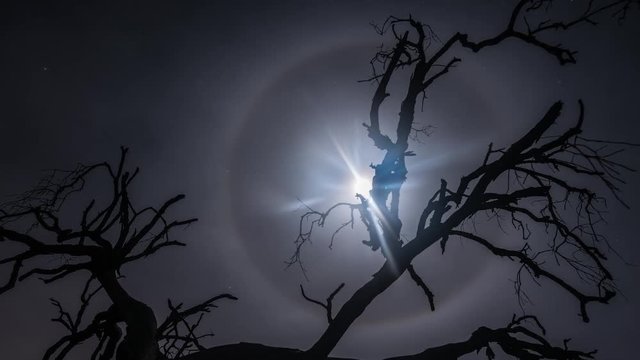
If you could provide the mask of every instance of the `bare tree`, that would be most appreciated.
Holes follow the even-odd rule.
[[[622,172],[631,169],[615,160],[615,156],[626,144],[587,138],[582,135],[584,104],[578,100],[580,117],[557,136],[549,128],[559,120],[563,106],[561,102],[554,103],[529,131],[510,145],[496,148],[491,143],[479,167],[462,177],[453,188],[444,179],[424,207],[413,239],[403,242],[400,236],[402,224],[399,214],[401,190],[408,174],[405,158],[416,155],[409,148],[409,140],[416,131],[414,115],[418,101],[463,60],[451,54],[466,49],[477,52],[512,39],[523,42],[552,56],[561,65],[576,63],[576,51],[544,40],[548,32],[567,31],[584,24],[595,25],[600,17],[610,15],[622,22],[635,1],[587,2],[583,11],[572,18],[556,20],[549,18],[533,24],[529,19],[547,15],[554,1],[518,1],[501,32],[483,39],[475,39],[469,34],[455,33],[445,41],[439,41],[431,29],[416,19],[390,17],[380,26],[375,27],[379,34],[391,36],[395,46],[378,51],[371,61],[373,73],[368,80],[376,83],[368,123],[364,124],[373,145],[385,153],[381,163],[372,166],[374,173],[369,194],[357,194],[358,203],[340,203],[324,211],[311,209],[301,216],[301,230],[296,243],[296,250],[289,263],[302,265],[302,248],[309,240],[314,227],[324,225],[326,219],[337,207],[350,207],[351,219],[336,231],[354,223],[354,210],[370,236],[364,243],[374,251],[380,249],[386,261],[373,277],[350,297],[329,323],[327,329],[307,353],[312,358],[326,357],[355,320],[360,316],[374,299],[406,272],[425,293],[433,310],[435,296],[412,266],[415,257],[438,242],[444,252],[449,237],[458,237],[483,247],[488,253],[520,263],[516,285],[518,296],[522,297],[521,276],[526,273],[536,281],[543,279],[554,284],[575,298],[583,321],[589,321],[587,307],[589,303],[607,303],[616,293],[611,274],[606,265],[607,241],[597,227],[606,204],[593,188],[583,187],[581,178],[595,178],[621,203],[626,206],[619,194]],[[539,343],[535,346],[518,341],[498,340],[496,334],[508,337],[522,330],[515,319],[507,328],[493,331],[479,329],[469,341],[428,350],[411,358],[425,358],[437,353],[436,358],[455,358],[492,342],[497,343],[509,354],[521,358],[587,358],[593,355],[554,347],[528,330],[524,333]],[[388,85],[393,76],[402,71],[410,71],[410,77],[401,104],[394,137],[383,133],[380,124],[380,108],[388,95]],[[478,232],[464,230],[464,224],[485,213],[491,214],[497,221],[510,223],[521,235],[523,241],[505,249]],[[546,229],[548,243],[531,238],[530,224],[540,224]],[[561,267],[548,267],[543,264],[550,258]],[[564,267],[573,270],[575,277],[567,277]],[[585,290],[584,284],[591,284],[591,290]],[[486,355],[493,357],[489,347]]]
[[[59,301],[51,299],[59,314],[53,320],[66,328],[68,333],[46,351],[43,359],[63,359],[74,347],[91,338],[98,340],[91,359],[139,359],[176,358],[193,351],[203,349],[196,331],[202,315],[211,309],[216,301],[224,298],[235,299],[232,295],[224,294],[209,299],[201,304],[185,309],[180,305],[175,306],[169,301],[170,315],[158,326],[153,310],[147,305],[131,296],[121,283],[121,273],[127,264],[153,255],[161,249],[186,245],[170,236],[173,230],[193,224],[197,219],[174,220],[167,216],[170,208],[183,199],[185,195],[178,195],[167,200],[159,206],[138,207],[131,199],[130,188],[138,173],[137,167],[132,173],[126,169],[127,148],[122,148],[120,159],[115,167],[106,162],[90,165],[78,165],[76,169],[69,171],[54,170],[34,188],[0,208],[0,240],[7,245],[0,263],[11,268],[8,279],[0,289],[0,294],[10,290],[20,282],[36,276],[48,284],[80,272],[88,276],[80,297],[80,308],[73,314],[65,310]],[[88,182],[100,180],[106,177],[109,197],[90,200],[83,208],[79,224],[71,228],[60,215],[75,196],[82,195]],[[91,321],[83,320],[92,299],[103,291],[111,302],[110,308],[96,313]],[[124,323],[127,327],[123,336],[118,323]],[[195,316],[197,321],[188,320]]]
[[[403,185],[408,176],[405,157],[414,156],[409,139],[429,131],[415,122],[416,104],[447,74],[463,61],[456,54],[466,51],[479,52],[509,40],[520,41],[555,58],[561,66],[576,62],[576,51],[545,39],[548,33],[596,23],[601,17],[612,16],[621,22],[638,0],[586,1],[583,11],[571,18],[536,20],[549,14],[553,0],[519,0],[505,21],[506,27],[493,36],[477,40],[468,34],[456,33],[441,42],[430,28],[416,19],[391,17],[375,30],[393,40],[393,47],[378,51],[371,61],[375,86],[368,123],[364,125],[373,145],[384,152],[384,158],[374,168],[370,193],[356,195],[357,203],[339,203],[322,212],[311,208],[302,215],[295,251],[288,264],[301,266],[304,247],[316,227],[322,226],[336,208],[347,207],[352,215],[334,234],[360,221],[370,236],[363,243],[384,257],[384,265],[334,313],[334,299],[345,284],[340,284],[323,302],[308,296],[301,285],[301,296],[325,310],[328,326],[316,342],[306,351],[246,343],[233,344],[206,349],[201,340],[211,335],[197,332],[203,316],[221,299],[237,299],[229,294],[221,294],[189,308],[168,300],[169,315],[159,324],[152,308],[130,295],[120,281],[127,264],[151,256],[161,249],[186,245],[170,236],[175,229],[191,225],[196,219],[173,220],[168,210],[185,197],[179,194],[157,206],[137,207],[131,197],[130,186],[139,172],[126,170],[127,150],[123,148],[116,167],[106,163],[82,165],[71,171],[54,171],[35,188],[0,208],[0,240],[4,249],[0,264],[8,269],[7,280],[0,289],[0,295],[33,276],[48,284],[77,273],[86,277],[78,309],[69,312],[59,300],[50,299],[58,314],[53,319],[69,332],[46,351],[43,359],[63,359],[79,344],[93,338],[95,345],[91,359],[145,360],[174,358],[193,360],[253,358],[268,359],[326,359],[345,333],[376,297],[407,272],[424,293],[433,311],[437,308],[434,293],[411,264],[418,255],[438,243],[444,253],[449,238],[456,237],[485,249],[488,253],[519,264],[515,291],[523,298],[521,277],[528,275],[536,282],[552,284],[574,298],[583,321],[589,321],[588,304],[609,302],[617,290],[606,261],[608,242],[598,227],[607,204],[596,190],[602,188],[626,207],[618,188],[628,167],[616,160],[615,155],[631,144],[590,138],[581,133],[586,110],[581,100],[576,101],[580,115],[556,135],[550,128],[561,121],[562,102],[553,103],[544,114],[524,118],[535,120],[530,130],[510,144],[490,145],[477,167],[458,180],[454,186],[444,179],[423,206],[413,239],[400,239],[403,226],[399,213]],[[507,354],[520,359],[593,359],[595,352],[554,345],[545,338],[546,330],[534,315],[513,316],[504,328],[480,327],[466,340],[429,348],[420,353],[394,359],[451,359],[482,350],[488,359],[494,358],[496,346]],[[381,131],[380,109],[387,97],[390,80],[402,70],[410,73],[393,137]],[[87,194],[86,183],[99,175],[107,180],[109,197],[89,200],[81,207],[79,224],[70,227],[60,215],[74,197]],[[490,214],[498,226],[511,225],[522,240],[504,247],[482,233],[464,227],[482,214]],[[103,295],[109,300],[109,308],[90,310],[91,301]],[[531,237],[534,223],[546,236]],[[587,187],[582,179],[591,179],[601,184]],[[557,266],[547,266],[549,259]]]

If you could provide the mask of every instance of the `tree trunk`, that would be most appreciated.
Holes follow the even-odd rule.
[[[113,270],[108,272],[100,274],[97,277],[115,306],[118,316],[126,325],[126,333],[116,352],[116,360],[154,360],[162,358],[158,348],[156,336],[157,324],[154,312],[150,307],[130,296],[119,283]]]
[[[374,299],[398,279],[407,269],[414,258],[439,240],[451,230],[456,227],[468,216],[473,213],[473,208],[476,204],[470,200],[449,217],[444,223],[431,225],[417,237],[396,251],[392,259],[386,261],[380,270],[373,275],[372,279],[356,291],[350,299],[345,303],[319,339],[306,353],[310,359],[326,359],[350,326],[364,311]]]

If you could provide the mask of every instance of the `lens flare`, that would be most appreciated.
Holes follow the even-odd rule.
[[[368,196],[371,186],[370,182],[365,178],[360,176],[356,173],[353,178],[352,188],[354,193],[360,194],[366,197],[368,197]]]

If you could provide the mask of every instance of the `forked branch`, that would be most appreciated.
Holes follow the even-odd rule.
[[[309,297],[305,294],[304,287],[300,283],[300,288],[301,294],[304,299],[325,309],[327,318],[327,322],[330,323],[333,321],[332,308],[334,298],[340,290],[344,287],[345,283],[341,283],[327,298],[325,304],[317,300],[313,299]]]
[[[182,303],[175,305],[169,300],[167,301],[170,312],[166,319],[158,326],[157,335],[160,349],[164,356],[169,359],[177,359],[184,355],[203,350],[207,348],[200,341],[204,339],[215,335],[211,333],[198,334],[197,330],[200,325],[204,315],[210,312],[212,308],[217,308],[215,302],[222,299],[237,300],[236,297],[230,294],[220,294],[194,306],[184,309]]]

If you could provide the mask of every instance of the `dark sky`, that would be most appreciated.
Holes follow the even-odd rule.
[[[295,268],[285,270],[284,261],[293,253],[301,200],[317,208],[353,199],[349,161],[363,177],[371,175],[367,165],[380,160],[360,124],[366,121],[373,87],[356,81],[369,76],[369,61],[381,41],[368,23],[382,21],[389,15],[411,15],[429,24],[443,40],[458,30],[485,37],[504,27],[512,1],[311,1],[86,2],[65,0],[41,4],[25,2],[0,8],[0,189],[3,196],[26,190],[49,168],[71,168],[78,162],[116,161],[122,144],[131,148],[131,164],[143,168],[135,190],[141,203],[156,204],[182,191],[188,196],[175,215],[198,216],[201,221],[178,235],[190,244],[124,268],[125,284],[133,295],[151,305],[162,318],[167,297],[190,304],[219,292],[232,292],[241,300],[224,303],[210,315],[206,328],[217,334],[212,344],[245,341],[300,348],[309,348],[325,327],[324,312],[300,298],[298,284],[303,283],[309,294],[322,299],[342,281],[347,285],[335,300],[340,304],[370,277],[384,259],[361,244],[363,229],[348,230],[338,237],[332,251],[327,248],[332,226],[338,226],[347,214],[340,214],[304,253],[310,282]],[[577,65],[561,66],[540,51],[513,41],[477,55],[462,51],[463,63],[432,89],[417,121],[436,127],[433,136],[411,146],[419,156],[410,160],[402,214],[408,234],[416,225],[421,203],[438,187],[440,177],[453,183],[480,162],[489,141],[506,145],[533,124],[555,100],[565,100],[564,125],[574,121],[579,97],[586,103],[586,131],[595,137],[638,142],[638,99],[640,92],[640,15],[636,10],[622,27],[605,18],[599,27],[584,26],[556,40],[579,50]],[[404,276],[372,304],[336,348],[335,355],[372,359],[420,351],[428,346],[466,339],[477,326],[503,326],[519,308],[513,290],[514,266],[466,243],[453,241],[444,255],[434,248],[417,257],[416,267],[436,293],[436,312],[430,312],[419,289]],[[612,255],[610,263],[624,296],[615,297],[610,306],[591,305],[592,323],[581,323],[576,302],[551,284],[529,287],[533,304],[525,309],[541,316],[553,340],[571,337],[578,348],[599,348],[602,360],[633,358],[640,333],[640,270]],[[0,297],[0,354],[7,359],[37,359],[63,332],[49,320],[55,313],[47,299],[52,296],[72,302],[79,293],[78,276],[47,287],[33,279]],[[620,254],[631,263],[640,263],[640,247],[634,234],[638,210],[626,211],[612,201],[605,231]],[[639,175],[630,174],[623,193],[634,210],[640,205]],[[383,108],[384,117],[394,120],[399,109],[397,96]],[[633,166],[640,167],[637,150],[621,157]],[[391,87],[391,93],[399,95],[401,82]],[[492,236],[507,237],[495,229]]]

